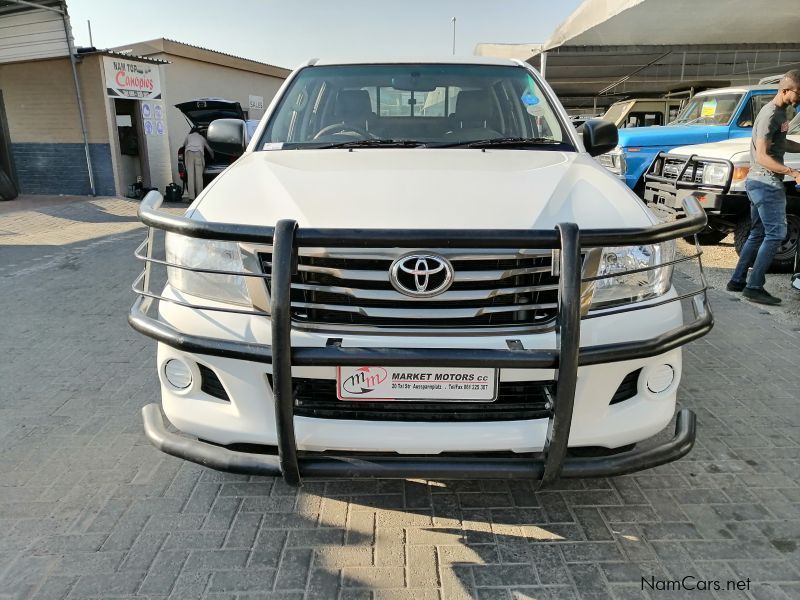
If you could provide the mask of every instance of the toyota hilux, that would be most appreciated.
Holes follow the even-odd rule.
[[[559,477],[605,476],[632,472],[677,459],[689,452],[695,439],[695,416],[687,407],[678,411],[673,434],[650,440],[673,421],[682,373],[681,347],[709,331],[713,322],[702,281],[678,292],[671,283],[675,263],[700,260],[699,255],[676,258],[674,240],[703,229],[707,217],[694,198],[687,197],[683,219],[661,224],[627,187],[591,158],[617,145],[616,126],[601,120],[588,120],[579,137],[553,92],[536,71],[524,62],[476,58],[418,62],[309,62],[291,74],[268,109],[244,154],[205,189],[182,217],[162,211],[158,192],[147,195],[138,211],[149,232],[136,254],[146,267],[133,286],[138,295],[128,318],[134,328],[157,341],[156,365],[162,401],[142,408],[145,434],[161,451],[223,471],[281,476],[292,485],[307,477],[531,478],[544,485]],[[240,122],[223,119],[210,124],[208,138],[237,150],[243,141]]]

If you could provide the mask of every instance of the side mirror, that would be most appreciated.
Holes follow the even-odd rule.
[[[226,118],[212,121],[209,125],[207,133],[207,140],[215,152],[237,157],[243,154],[247,146],[246,121],[238,119]]]
[[[583,141],[586,151],[592,156],[597,156],[613,150],[618,145],[618,130],[614,123],[600,119],[592,119],[586,121],[583,125]]]

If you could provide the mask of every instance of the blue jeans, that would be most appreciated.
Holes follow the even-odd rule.
[[[765,275],[777,251],[787,234],[786,213],[786,197],[783,182],[777,178],[767,177],[746,179],[746,191],[751,204],[751,230],[740,254],[739,260],[730,281],[741,283],[746,281],[748,289],[762,289],[765,282]],[[752,265],[752,269],[748,280],[747,271]]]

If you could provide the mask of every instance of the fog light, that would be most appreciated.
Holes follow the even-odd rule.
[[[165,364],[164,369],[164,373],[167,380],[172,386],[178,389],[184,389],[190,386],[192,382],[192,376],[190,368],[182,361],[175,359],[170,359]]]
[[[650,370],[647,376],[647,389],[653,393],[660,393],[668,389],[674,380],[675,372],[672,366],[664,364]]]

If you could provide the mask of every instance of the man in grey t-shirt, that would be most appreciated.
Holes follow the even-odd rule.
[[[792,70],[785,74],[779,84],[779,89],[774,99],[762,108],[754,122],[750,152],[751,166],[745,185],[751,205],[751,228],[750,233],[741,251],[738,263],[727,286],[728,291],[743,291],[743,296],[751,301],[763,304],[779,304],[781,299],[771,295],[764,288],[766,272],[787,232],[786,217],[786,195],[783,181],[785,176],[793,177],[800,185],[800,172],[786,166],[783,162],[785,151],[800,152],[800,144],[787,140],[788,122],[786,107],[800,105],[800,70]],[[752,268],[748,279],[748,269]]]

